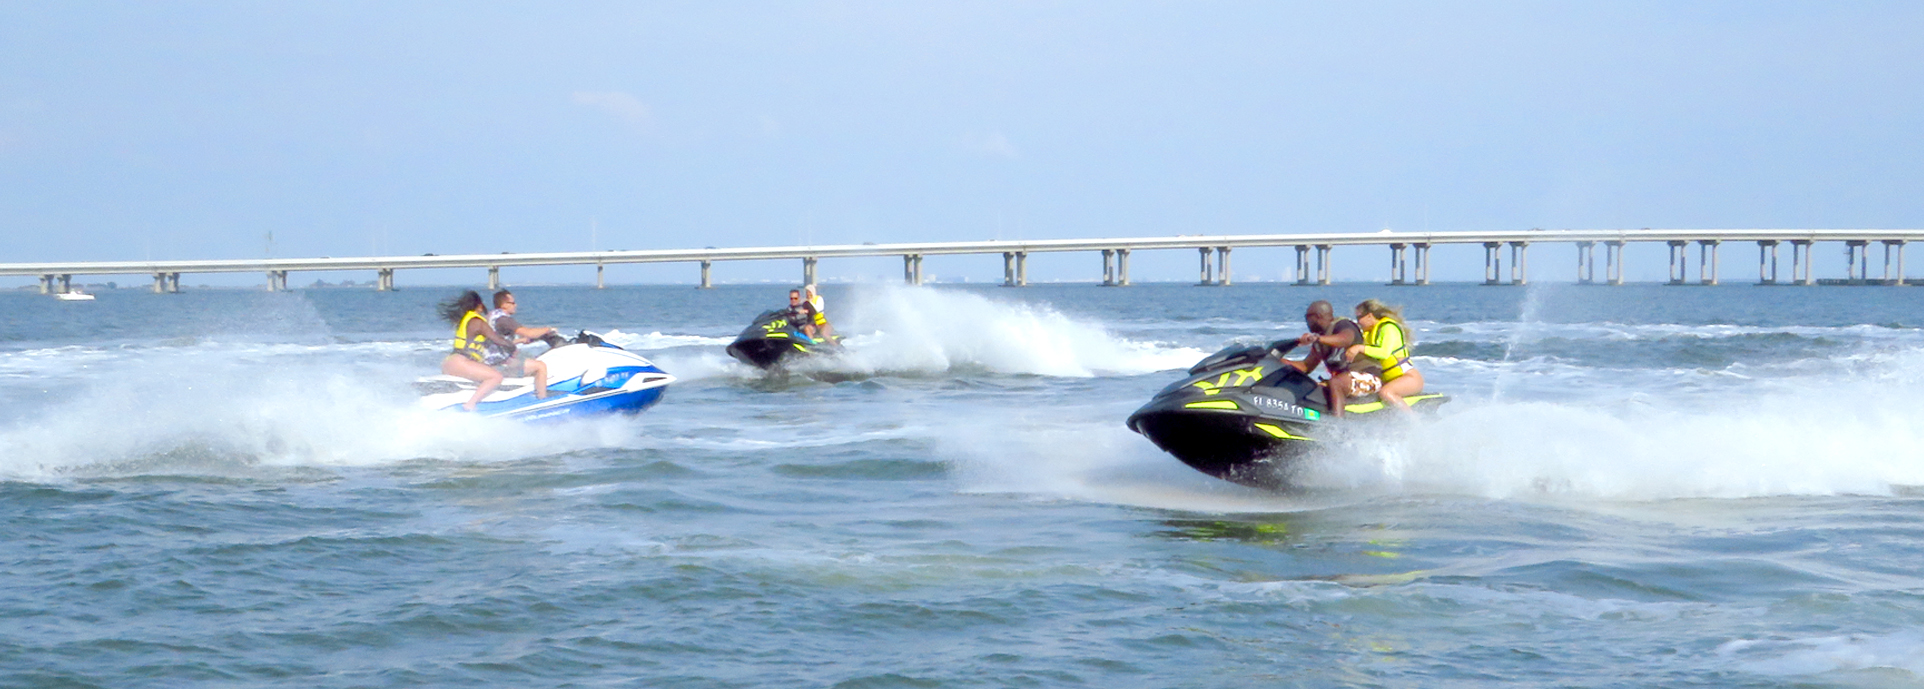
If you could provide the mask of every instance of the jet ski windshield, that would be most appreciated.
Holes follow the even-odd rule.
[[[1293,340],[1279,340],[1264,346],[1231,345],[1203,359],[1191,367],[1187,372],[1192,375],[1226,366],[1235,366],[1251,364],[1272,355],[1279,359],[1285,357],[1295,349],[1298,344]]]

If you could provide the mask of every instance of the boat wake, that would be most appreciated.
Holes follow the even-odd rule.
[[[925,376],[953,371],[1060,377],[1087,377],[1136,374],[1185,367],[1203,352],[1166,343],[1137,341],[1121,337],[1097,323],[1070,317],[1045,305],[998,301],[964,291],[909,287],[882,287],[855,292],[835,316],[837,329],[846,336],[847,353],[796,364],[796,371],[854,376],[887,375]]]
[[[335,362],[328,357],[261,356],[236,358],[225,350],[183,347],[173,351],[149,350],[136,357],[113,357],[95,364],[76,390],[11,410],[13,421],[0,426],[0,477],[33,480],[73,477],[168,474],[236,476],[279,475],[300,468],[369,466],[424,459],[482,462],[516,460],[623,442],[635,430],[617,421],[568,422],[552,429],[422,409],[407,381],[421,370],[413,361]]]

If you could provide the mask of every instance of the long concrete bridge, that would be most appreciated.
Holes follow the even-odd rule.
[[[1485,258],[1484,285],[1522,285],[1528,283],[1530,246],[1555,242],[1575,246],[1575,276],[1578,284],[1623,284],[1623,247],[1631,242],[1663,243],[1669,246],[1669,284],[1719,284],[1719,250],[1724,243],[1755,242],[1758,249],[1758,284],[1917,284],[1904,278],[1904,249],[1909,241],[1924,240],[1924,229],[1706,229],[1530,230],[1491,232],[1406,232],[1185,236],[1133,238],[905,243],[745,248],[481,254],[437,256],[40,263],[0,264],[0,276],[39,276],[43,293],[71,292],[73,275],[151,274],[156,292],[179,292],[182,273],[265,273],[271,290],[287,290],[290,272],[373,271],[376,290],[393,290],[395,270],[486,268],[490,289],[499,288],[501,267],[595,265],[599,288],[607,264],[698,263],[701,288],[711,287],[710,267],[716,261],[801,260],[803,284],[815,284],[818,261],[825,258],[901,256],[906,283],[920,284],[924,256],[1001,253],[1005,286],[1027,286],[1027,255],[1049,252],[1101,252],[1103,285],[1128,286],[1130,253],[1151,250],[1194,250],[1200,254],[1200,285],[1228,285],[1232,283],[1231,255],[1238,248],[1294,247],[1296,285],[1326,285],[1331,283],[1333,251],[1338,246],[1377,246],[1389,249],[1389,285],[1429,285],[1431,247],[1448,244],[1481,244]],[[1843,278],[1814,280],[1812,247],[1821,242],[1843,244],[1847,260]],[[1871,278],[1871,246],[1883,247],[1882,272]],[[1780,246],[1789,245],[1788,276],[1780,274]],[[1697,278],[1689,277],[1691,245],[1696,247]],[[1603,275],[1598,275],[1597,248],[1603,247]]]

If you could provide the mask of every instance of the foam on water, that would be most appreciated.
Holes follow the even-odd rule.
[[[0,429],[0,477],[47,478],[79,474],[245,474],[260,467],[347,466],[380,464],[413,459],[508,460],[617,443],[630,431],[616,424],[575,424],[565,431],[420,409],[408,381],[424,372],[405,362],[338,362],[286,352],[236,357],[227,347],[201,347],[148,351],[95,364],[90,384],[73,394],[27,410]],[[352,346],[356,349],[409,349],[407,344]],[[299,346],[274,344],[263,349],[276,350]]]
[[[1831,636],[1795,639],[1744,639],[1727,642],[1717,649],[1718,656],[1744,670],[1759,674],[1777,676],[1807,676],[1843,671],[1887,669],[1909,673],[1908,683],[1916,683],[1924,673],[1924,635],[1914,630],[1885,635],[1863,635]]]
[[[732,342],[734,338],[712,337],[695,335],[667,334],[657,331],[642,334],[628,333],[618,329],[601,334],[605,341],[632,351],[647,352],[680,347],[703,346],[724,346]]]
[[[1924,349],[1886,355],[1872,373],[1833,377],[1808,377],[1762,387],[1732,375],[1696,394],[1635,395],[1594,374],[1586,383],[1617,390],[1620,401],[1582,404],[1549,399],[1523,400],[1457,399],[1436,418],[1403,425],[1356,428],[1318,461],[1312,484],[1349,487],[1376,486],[1416,492],[1435,491],[1505,498],[1552,494],[1618,499],[1733,498],[1775,495],[1889,494],[1894,487],[1924,484],[1924,411],[1912,405],[1891,403],[1877,391],[1912,390],[1919,382]]]
[[[948,462],[959,487],[968,492],[1013,494],[1164,509],[1216,512],[1280,512],[1313,509],[1332,505],[1331,496],[1294,495],[1249,488],[1221,481],[1194,471],[1121,424],[1128,411],[1117,409],[1114,414],[1066,417],[1061,409],[1035,410],[1016,403],[1000,409],[978,409],[949,414],[946,423],[932,428],[939,456]]]
[[[1795,325],[1753,326],[1723,324],[1693,325],[1664,323],[1632,324],[1603,321],[1598,322],[1549,324],[1535,321],[1476,321],[1441,324],[1415,320],[1410,325],[1428,341],[1455,340],[1508,343],[1529,341],[1553,336],[1559,338],[1627,341],[1665,339],[1675,337],[1708,340],[1764,335],[1787,334],[1811,338],[1826,337],[1843,339],[1915,343],[1924,342],[1924,329],[1862,324],[1843,326],[1817,326]]]
[[[714,378],[747,378],[759,372],[735,361],[722,352],[721,348],[732,342],[734,338],[679,334],[667,334],[657,331],[641,334],[628,333],[616,328],[601,335],[607,342],[641,354],[682,381],[690,381]]]
[[[847,353],[819,365],[837,371],[855,373],[898,372],[941,372],[961,368],[978,368],[997,373],[1073,377],[1150,372],[1185,367],[1204,354],[1201,350],[1118,337],[1099,324],[1071,318],[1047,306],[994,300],[968,292],[922,288],[885,287],[857,291],[837,322],[838,331],[847,336]]]
[[[1641,500],[1856,494],[1889,495],[1897,488],[1924,484],[1924,408],[1885,402],[1875,391],[1914,389],[1924,378],[1924,349],[1841,356],[1863,362],[1847,369],[1821,365],[1822,374],[1760,380],[1725,372],[1668,369],[1622,372],[1529,360],[1516,362],[1418,362],[1431,376],[1431,388],[1458,396],[1435,417],[1351,425],[1309,460],[1299,483],[1311,493],[1451,494],[1504,499],[1561,499]],[[1297,501],[1259,498],[1193,472],[1120,424],[1125,408],[1106,415],[1068,419],[1060,409],[1039,413],[1019,408],[958,418],[956,435],[941,445],[968,490],[1022,493],[1156,507],[1230,512],[1295,508]],[[1477,380],[1501,371],[1520,381],[1499,398],[1456,390],[1458,380]]]

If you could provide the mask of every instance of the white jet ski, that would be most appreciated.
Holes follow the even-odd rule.
[[[509,418],[527,421],[639,412],[659,401],[667,385],[677,380],[645,358],[602,340],[599,336],[584,332],[536,357],[548,365],[548,398],[537,399],[533,377],[506,378],[499,388],[479,402],[475,411],[480,416]],[[427,408],[460,412],[478,384],[457,376],[437,375],[417,379],[416,386],[423,394],[419,404]]]

